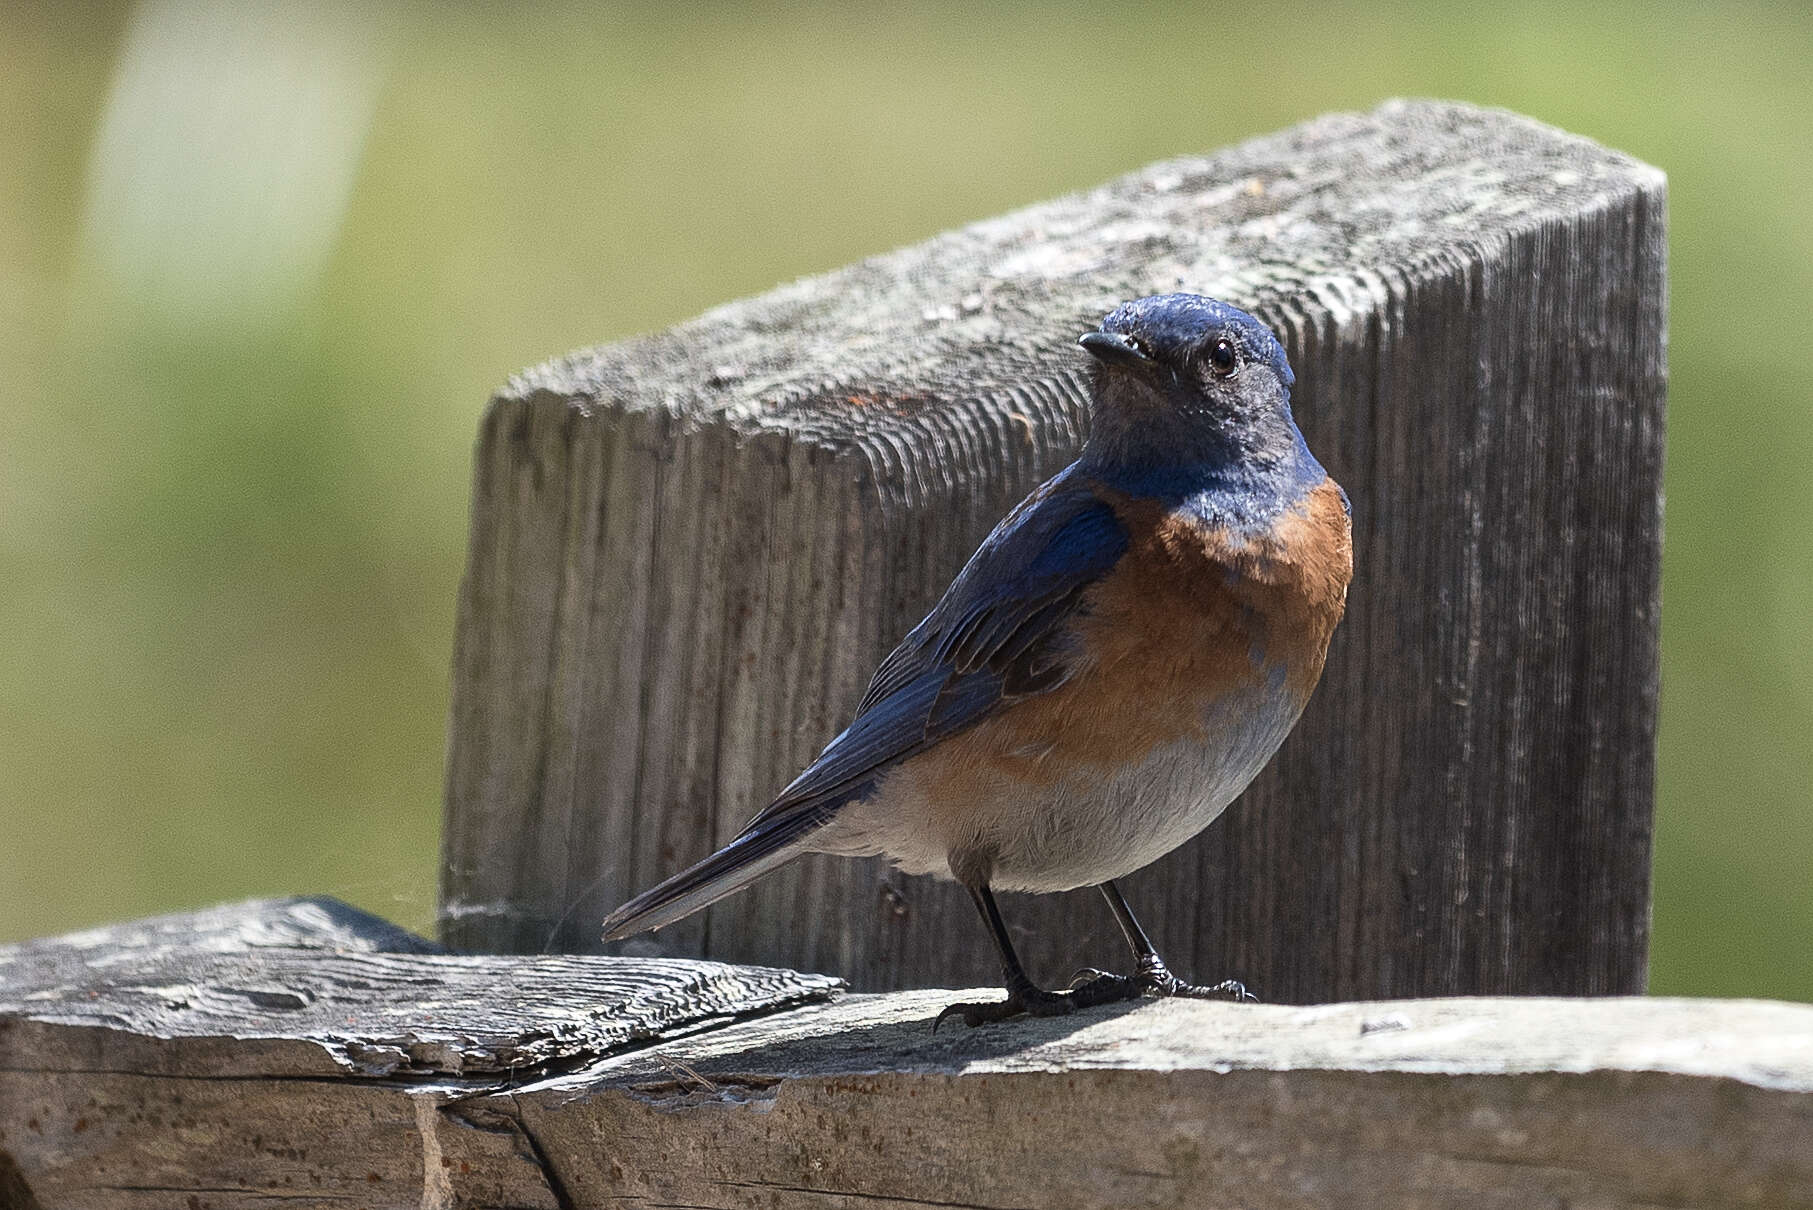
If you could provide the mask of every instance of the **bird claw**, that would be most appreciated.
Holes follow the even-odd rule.
[[[1146,962],[1135,975],[1120,975],[1089,967],[1078,969],[1064,992],[1047,992],[1035,987],[1011,991],[1003,1001],[953,1003],[942,1010],[934,1020],[933,1033],[948,1019],[960,1016],[969,1028],[1000,1022],[1023,1014],[1038,1017],[1062,1016],[1081,1008],[1135,999],[1145,995],[1161,998],[1218,999],[1241,1003],[1258,1003],[1258,999],[1239,982],[1230,979],[1208,987],[1183,983],[1160,962]]]
[[[1149,990],[1145,983],[1136,976],[1126,976],[1085,967],[1073,982],[1071,994],[1079,1003],[1090,1006],[1136,999]]]
[[[1218,999],[1241,1003],[1258,1003],[1258,999],[1241,982],[1230,980],[1207,986],[1189,984],[1179,980],[1160,960],[1143,962],[1138,972],[1131,975],[1119,975],[1088,968],[1079,970],[1070,985],[1072,994],[1079,1004],[1099,1004],[1149,995],[1158,998]]]
[[[1219,999],[1237,1003],[1260,1003],[1259,998],[1248,990],[1240,981],[1229,979],[1213,985],[1203,986],[1176,982],[1174,989],[1164,994],[1176,997],[1196,999]]]
[[[950,1017],[961,1016],[967,1026],[972,1028],[1009,1019],[1022,1014],[1038,1017],[1049,1017],[1069,1014],[1081,1003],[1070,993],[1055,993],[1032,988],[1012,992],[1002,1001],[958,1003],[950,1005],[941,1011],[933,1023],[933,1034]]]

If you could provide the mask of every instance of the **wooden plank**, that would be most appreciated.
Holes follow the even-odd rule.
[[[173,920],[13,948],[0,972],[0,1208],[428,1207],[791,1207],[931,1205],[997,1208],[1236,1205],[1251,1207],[1795,1206],[1813,1199],[1813,1006],[1753,1001],[1491,998],[1284,1006],[1150,1000],[982,1028],[931,1030],[938,1009],[963,992],[929,990],[827,999],[829,980],[780,972],[604,957],[473,957],[306,946],[222,948],[235,909],[253,922],[283,909],[253,905],[199,916],[195,945],[180,944]],[[364,930],[331,922],[316,939]]]
[[[1354,498],[1356,578],[1320,691],[1275,763],[1209,833],[1129,880],[1127,890],[1176,970],[1206,980],[1239,976],[1269,1000],[1289,1002],[1461,993],[1600,993],[1641,991],[1646,965],[1655,739],[1665,333],[1665,189],[1662,174],[1623,155],[1514,115],[1445,103],[1393,102],[1369,114],[1337,114],[1215,154],[1158,164],[1120,180],[718,309],[660,334],[576,355],[518,376],[492,402],[478,448],[470,561],[460,603],[448,774],[441,936],[461,949],[594,951],[603,911],[723,842],[840,727],[877,659],[913,624],[1001,512],[1075,451],[1088,422],[1079,334],[1119,300],[1181,287],[1235,300],[1277,328],[1297,369],[1296,411],[1315,451]],[[630,950],[836,970],[864,988],[965,984],[993,979],[994,958],[960,892],[871,864],[813,858]],[[1028,965],[1046,983],[1121,958],[1117,933],[1093,895],[1007,902]]]
[[[438,1108],[453,1098],[542,1074],[582,1068],[624,1048],[827,996],[839,982],[823,976],[684,960],[457,956],[334,900],[253,901],[0,948],[0,1210],[69,1206],[402,1205],[455,1205],[437,1199],[458,1177],[461,1205],[558,1206],[531,1142],[509,1130],[451,1128],[459,1145],[440,1151]]]
[[[235,905],[189,916],[196,928],[185,938],[181,915],[0,949],[0,1066],[47,1071],[89,1068],[201,1078],[259,1076],[486,1079],[583,1064],[664,1032],[825,997],[841,983],[831,977],[690,960],[469,956],[370,947],[409,935],[361,913],[305,912],[291,902]],[[304,945],[243,944],[248,937],[283,939],[287,930]]]
[[[934,1038],[927,1027],[951,992],[916,992],[843,1000],[622,1057],[599,1069],[521,1090],[501,1109],[539,1143],[571,1204],[688,1207],[925,1205],[999,1207],[1197,1206],[1314,1207],[1779,1206],[1813,1204],[1813,1007],[1762,1002],[1623,999],[1458,999],[1291,1008],[1160,1001]]]
[[[474,1207],[1177,1206],[1312,1207],[1791,1206],[1813,1199],[1813,1006],[1753,1001],[1531,998],[1423,1000],[1296,1007],[1151,1000],[978,1029],[930,1027],[954,991],[854,995],[748,1018],[751,988],[785,989],[763,1006],[826,993],[827,980],[730,970],[731,1001],[685,991],[694,1012],[668,1016],[650,1006],[680,991],[664,972],[694,965],[601,957],[548,958],[97,944],[88,937],[85,984],[44,943],[0,979],[0,1207]]]

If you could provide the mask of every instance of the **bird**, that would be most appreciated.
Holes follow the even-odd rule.
[[[890,859],[902,872],[954,879],[971,897],[1000,959],[1006,999],[950,1005],[933,1025],[955,1015],[973,1027],[1021,1015],[1048,1016],[1141,996],[1254,999],[1238,981],[1193,986],[1171,973],[1115,884],[1207,828],[1262,770],[1297,722],[1320,678],[1353,574],[1350,500],[1310,451],[1289,406],[1295,380],[1284,349],[1267,325],[1226,301],[1176,292],[1123,302],[1077,342],[1091,358],[1091,428],[1075,460],[1031,493],[996,525],[924,619],[880,663],[848,726],[727,845],[613,911],[601,926],[607,942],[678,921],[806,852]],[[996,890],[1054,893],[1093,886],[1102,892],[1137,962],[1128,976],[1083,968],[1064,990],[1039,988],[1021,965],[995,899]]]

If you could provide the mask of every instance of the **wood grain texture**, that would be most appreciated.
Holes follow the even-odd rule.
[[[1088,1011],[1075,1017],[931,1036],[926,1027],[953,992],[913,992],[845,1000],[623,1056],[578,1078],[558,1078],[513,1094],[509,1112],[558,1164],[565,1195],[576,1205],[729,1207],[911,1204],[977,1207],[1238,1206],[1250,1208],[1387,1206],[1526,1209],[1535,1206],[1794,1206],[1813,1202],[1813,1007],[1759,1002],[1617,999],[1465,999],[1330,1005],[1312,1009],[1167,1001]]]
[[[827,976],[691,960],[464,956],[374,945],[410,935],[332,901],[264,901],[0,948],[0,1065],[13,1070],[64,1071],[72,1054],[84,1055],[79,1067],[203,1078],[246,1075],[312,1077],[487,1078],[582,1065],[639,1041],[695,1025],[826,997],[841,984]],[[287,934],[302,944],[235,944],[245,938]],[[139,1058],[146,1038],[158,1041],[158,1064],[149,1067]],[[344,912],[297,910],[325,903]],[[183,920],[194,921],[193,935],[183,938]]]
[[[1321,689],[1278,758],[1220,823],[1125,886],[1174,969],[1201,980],[1240,977],[1270,1001],[1297,1002],[1458,993],[1610,993],[1642,990],[1646,961],[1655,733],[1665,340],[1665,186],[1659,171],[1519,116],[1442,103],[1391,103],[1369,114],[1338,114],[1207,157],[1184,159],[727,306],[656,335],[572,356],[516,377],[488,409],[477,448],[471,548],[457,626],[440,931],[455,948],[592,951],[606,910],[725,841],[844,724],[878,658],[917,621],[997,517],[1074,453],[1088,424],[1080,334],[1122,299],[1185,287],[1246,305],[1280,332],[1297,372],[1296,412],[1314,450],[1354,499],[1356,579]],[[963,894],[868,863],[812,858],[630,949],[834,971],[869,989],[992,981],[995,961]],[[1096,897],[1083,893],[1003,904],[1031,971],[1050,984],[1078,965],[1121,962],[1118,934]]]
[[[43,942],[0,977],[0,1208],[143,1207],[671,1207],[969,1206],[990,1208],[1237,1205],[1251,1207],[1795,1206],[1813,1198],[1813,1006],[1747,1001],[1534,998],[1421,1000],[1298,1007],[1153,1000],[973,1030],[930,1027],[954,991],[823,997],[826,981],[743,968],[722,972],[739,990],[718,1001],[670,974],[705,965],[597,957],[484,957],[287,947],[228,950],[121,930],[121,945],[73,938],[88,975],[72,983],[68,955]],[[685,1000],[689,1010],[664,1016],[654,1006]]]

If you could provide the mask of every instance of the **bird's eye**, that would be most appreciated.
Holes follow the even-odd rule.
[[[1208,354],[1209,363],[1216,374],[1223,377],[1230,375],[1237,366],[1237,354],[1233,344],[1228,338],[1224,337],[1216,340],[1210,348]]]

